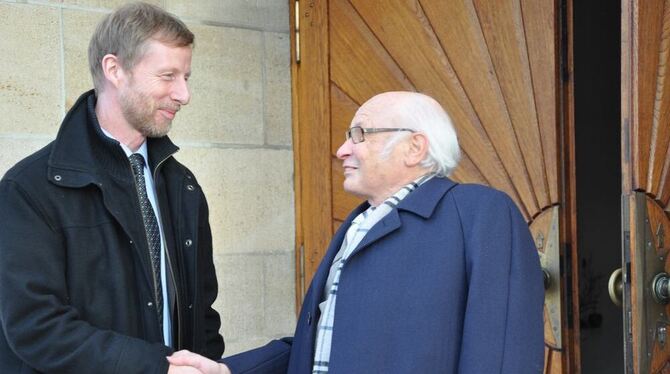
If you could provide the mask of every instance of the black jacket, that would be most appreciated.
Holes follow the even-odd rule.
[[[166,373],[168,366],[165,356],[171,354],[171,349],[163,345],[152,295],[151,270],[145,234],[130,164],[120,144],[102,134],[95,115],[95,95],[90,91],[81,96],[65,118],[55,141],[20,162],[7,172],[0,183],[0,373]],[[166,137],[148,140],[149,163],[154,177],[169,257],[167,264],[173,310],[174,345],[176,349],[188,349],[212,358],[220,358],[225,345],[219,333],[220,319],[212,305],[217,295],[217,283],[212,257],[212,244],[206,199],[192,173],[171,156],[179,149]]]

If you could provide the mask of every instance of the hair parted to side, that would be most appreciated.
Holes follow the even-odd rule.
[[[441,105],[433,98],[424,94],[413,92],[402,93],[402,98],[393,109],[393,116],[390,126],[395,127],[406,127],[425,134],[429,143],[429,151],[420,165],[434,172],[439,176],[447,177],[457,166],[461,155],[456,132],[451,119]],[[407,133],[399,133],[388,141],[383,152],[395,145],[401,138],[411,136]]]
[[[125,4],[105,17],[98,25],[90,41],[88,51],[89,66],[96,92],[101,92],[104,86],[104,75],[101,64],[103,57],[108,54],[112,54],[118,57],[124,70],[131,70],[144,54],[147,42],[152,39],[171,46],[180,47],[191,46],[194,42],[194,35],[183,22],[173,15],[154,5],[140,2]]]

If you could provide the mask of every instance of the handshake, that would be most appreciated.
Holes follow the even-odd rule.
[[[225,364],[214,361],[200,355],[191,352],[187,350],[183,350],[176,352],[167,358],[170,364],[168,374],[231,374],[231,372]]]

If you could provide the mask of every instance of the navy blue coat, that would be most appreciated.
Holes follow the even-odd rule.
[[[501,192],[480,185],[459,185],[446,178],[433,178],[407,197],[366,235],[343,268],[338,289],[330,365],[331,373],[541,373],[543,362],[543,280],[538,257],[526,223],[509,197]],[[331,263],[353,218],[369,206],[366,202],[352,212],[335,235],[305,297],[293,340],[287,339],[275,341],[262,348],[224,359],[235,373],[311,373],[316,329],[319,316],[318,304],[323,300],[323,289]]]

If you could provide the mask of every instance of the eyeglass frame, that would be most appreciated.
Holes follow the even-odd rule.
[[[360,126],[353,126],[345,131],[345,141],[351,139],[353,144],[357,144],[361,143],[365,141],[365,134],[368,133],[393,132],[402,131],[408,131],[412,133],[416,133],[416,130],[407,128],[364,128]],[[355,141],[350,132],[354,129],[361,129],[361,135],[362,139],[359,141]]]

